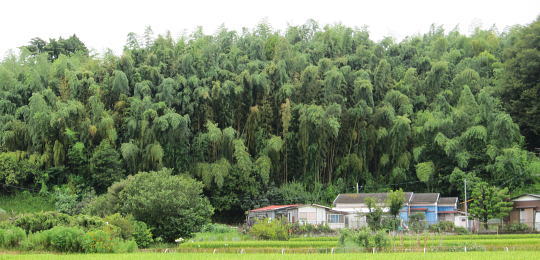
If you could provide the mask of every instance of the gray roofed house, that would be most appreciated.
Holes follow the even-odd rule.
[[[398,215],[405,224],[409,221],[409,216],[413,214],[423,214],[427,224],[434,224],[442,220],[454,222],[457,225],[461,225],[461,220],[457,207],[458,197],[441,197],[439,193],[422,193],[404,192],[404,204]],[[366,198],[371,197],[377,201],[383,212],[388,212],[389,208],[386,202],[389,193],[348,193],[344,194],[339,194],[333,202],[334,208],[332,209],[350,213],[345,216],[345,226],[349,228],[356,228],[367,225],[365,216],[369,211],[365,202]]]
[[[438,204],[441,205],[453,205],[457,204],[458,198],[456,197],[440,197],[438,201]]]
[[[413,198],[412,196],[411,204],[435,204],[438,202],[439,196],[441,194],[437,193],[414,193]]]
[[[385,202],[388,196],[388,193],[348,193],[346,194],[339,194],[333,202],[334,206],[337,204],[363,204],[365,203],[365,199],[369,197],[374,198],[377,202],[381,203]],[[412,192],[404,192],[404,201],[407,205],[409,203],[413,194]]]

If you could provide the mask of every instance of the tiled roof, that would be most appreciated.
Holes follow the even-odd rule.
[[[288,205],[272,205],[264,207],[251,210],[249,211],[252,212],[258,212],[269,211],[281,209],[293,207],[297,207],[301,204],[292,204]]]
[[[411,203],[412,204],[433,204],[437,203],[439,197],[439,193],[414,193]]]
[[[387,199],[388,193],[350,193],[346,194],[339,194],[335,200],[334,204],[340,203],[338,204],[353,204],[364,203],[364,200],[369,197],[374,198],[377,202],[382,203]],[[404,203],[408,203],[410,199],[413,194],[412,192],[404,192]]]
[[[457,203],[458,198],[456,197],[440,197],[438,201],[438,204],[449,205],[453,205]]]

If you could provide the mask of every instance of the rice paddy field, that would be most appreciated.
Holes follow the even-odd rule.
[[[502,250],[506,251],[529,250],[540,250],[540,234],[517,234],[495,235],[439,235],[427,234],[425,235],[418,235],[396,236],[391,239],[389,248],[384,251],[392,252],[425,251],[431,252],[446,251],[483,251]],[[298,237],[285,241],[236,240],[220,241],[209,239],[205,241],[197,240],[191,240],[180,245],[176,251],[185,252],[225,252],[229,253],[241,251],[253,253],[257,252],[274,253],[283,251],[293,253],[320,253],[337,252],[341,253],[354,252],[363,252],[355,248],[340,247],[337,237]]]
[[[326,259],[459,259],[525,259],[529,260],[540,259],[540,234],[470,235],[450,235],[434,234],[400,235],[392,237],[388,249],[363,249],[356,246],[339,246],[339,237],[294,237],[287,241],[274,241],[254,240],[250,237],[236,231],[221,233],[204,232],[199,233],[193,238],[178,246],[156,247],[140,250],[136,253],[120,254],[66,254],[39,252],[18,252],[14,251],[0,252],[0,259],[61,259],[124,259],[128,260],[145,259],[232,259],[236,260],[249,259],[307,259],[311,260]]]
[[[232,254],[184,253],[141,253],[119,254],[29,254],[7,255],[0,255],[0,259],[13,260],[25,259],[46,260],[92,260],[101,259],[124,260],[152,259],[175,260],[179,259],[202,260],[245,260],[249,259],[292,260],[300,260],[347,259],[400,259],[398,260],[429,259],[451,260],[460,259],[487,259],[491,260],[504,259],[510,259],[515,260],[524,259],[531,260],[540,258],[540,251],[518,251],[516,252],[449,252],[423,253],[380,253],[342,254],[258,254]]]

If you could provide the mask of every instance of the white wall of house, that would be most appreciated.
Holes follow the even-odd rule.
[[[326,209],[318,207],[310,206],[303,206],[298,208],[298,221],[302,223],[313,224],[315,225],[320,224],[325,224],[327,218],[326,213]]]
[[[454,220],[454,224],[456,227],[460,227],[467,228],[467,216],[460,215],[456,215]]]

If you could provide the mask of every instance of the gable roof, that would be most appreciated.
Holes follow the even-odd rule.
[[[411,201],[411,204],[436,204],[439,198],[439,193],[414,193],[413,197]]]
[[[271,211],[281,209],[283,209],[287,208],[296,207],[300,206],[300,204],[291,204],[289,205],[270,205],[265,207],[249,210],[251,212],[258,212]]]
[[[439,197],[438,202],[438,204],[449,205],[453,205],[457,203],[458,199],[457,197]]]
[[[381,203],[385,202],[388,196],[388,193],[347,193],[345,194],[339,194],[336,198],[333,203],[334,205],[338,203],[341,204],[355,204],[364,203],[365,199],[369,197],[374,198],[377,202]],[[404,202],[407,203],[409,202],[413,194],[412,192],[404,192]]]
[[[538,198],[540,199],[540,194],[521,194],[521,195],[511,198],[511,200],[514,200],[525,196],[529,196],[533,197]]]

